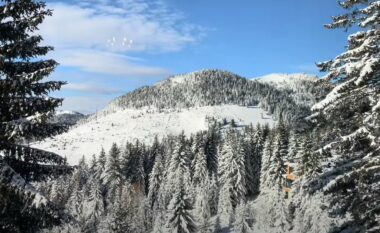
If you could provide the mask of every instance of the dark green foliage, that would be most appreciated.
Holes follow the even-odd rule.
[[[46,180],[50,177],[68,173],[71,169],[63,158],[55,154],[25,146],[27,141],[41,139],[61,133],[66,129],[66,127],[50,121],[56,107],[61,105],[62,99],[53,98],[48,96],[49,92],[59,90],[65,82],[55,81],[42,82],[58,65],[54,60],[39,60],[38,56],[44,56],[54,48],[47,46],[41,46],[42,37],[36,33],[38,26],[46,17],[51,15],[52,11],[45,8],[45,2],[26,0],[1,0],[0,5],[0,145],[0,170],[5,171],[11,171],[19,174],[25,182]],[[16,176],[6,172],[1,174],[1,200],[2,204],[0,229],[5,229],[9,232],[33,232],[42,227],[47,227],[58,222],[59,214],[53,211],[54,207],[47,206],[32,206],[33,195],[24,190],[25,187],[8,178]]]

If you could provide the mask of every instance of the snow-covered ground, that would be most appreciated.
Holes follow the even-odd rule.
[[[301,81],[315,81],[317,80],[316,76],[309,75],[307,74],[297,73],[293,74],[289,74],[273,73],[274,74],[270,74],[263,76],[257,77],[250,80],[255,80],[260,82],[265,83],[271,84],[279,88],[289,88],[293,86],[297,83]]]
[[[223,118],[234,119],[238,125],[246,125],[251,123],[255,124],[259,123],[263,124],[267,123],[273,126],[274,122],[271,117],[266,114],[265,111],[257,107],[246,107],[234,105],[224,105],[222,106],[213,106],[197,107],[170,112],[166,112],[148,111],[148,109],[128,109],[117,111],[114,113],[97,117],[93,116],[85,122],[80,124],[69,131],[65,133],[44,141],[36,143],[32,146],[56,153],[62,156],[66,156],[70,164],[76,164],[83,155],[88,159],[94,154],[98,155],[102,147],[108,151],[113,142],[120,144],[138,139],[148,144],[152,142],[155,136],[178,135],[183,130],[188,135],[208,128],[207,117],[213,117],[221,121]]]

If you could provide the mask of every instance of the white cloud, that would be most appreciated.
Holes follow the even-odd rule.
[[[121,55],[116,53],[104,52],[96,50],[77,49],[77,50],[72,49],[68,49],[60,52],[52,53],[57,55],[59,63],[64,66],[75,67],[80,68],[82,71],[124,76],[164,76],[169,74],[169,72],[162,68],[142,65],[134,62],[136,59]]]
[[[54,58],[64,66],[77,67],[85,71],[110,74],[125,75],[162,75],[165,71],[159,68],[139,64],[119,55],[146,53],[176,52],[182,49],[187,45],[196,41],[203,35],[200,27],[186,23],[181,13],[170,11],[166,5],[159,0],[87,0],[68,3],[54,1],[49,3],[48,7],[53,9],[53,16],[46,18],[44,23],[40,27],[40,31],[46,43],[55,47],[57,52]]]
[[[102,87],[97,85],[85,83],[69,83],[65,85],[64,85],[62,89],[65,90],[76,91],[88,93],[100,94],[104,95],[117,94],[123,93],[124,92],[120,89],[108,87]]]

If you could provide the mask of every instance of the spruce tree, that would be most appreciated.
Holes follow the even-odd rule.
[[[229,131],[226,137],[227,137],[222,147],[221,153],[219,156],[219,165],[218,169],[219,173],[219,182],[224,185],[225,184],[229,184],[231,188],[229,191],[229,195],[231,199],[232,205],[235,208],[237,204],[241,201],[245,201],[247,192],[246,187],[246,170],[245,165],[244,152],[241,140],[237,132],[233,131]]]
[[[204,181],[198,186],[196,190],[195,207],[195,215],[197,219],[198,227],[198,232],[203,233],[210,233],[211,229],[210,228],[210,219],[211,215],[209,199],[210,193],[210,183],[208,178],[206,177],[205,181]]]
[[[97,161],[94,175],[96,179],[100,180],[102,183],[103,184],[106,169],[107,161],[107,156],[104,150],[104,148],[102,148]]]
[[[2,166],[9,166],[28,181],[37,181],[45,179],[48,175],[56,175],[66,171],[65,160],[58,155],[26,146],[24,142],[31,140],[42,139],[63,132],[66,127],[48,121],[57,107],[61,105],[62,99],[53,98],[48,96],[49,92],[60,89],[64,82],[54,81],[42,82],[54,69],[58,64],[53,60],[38,60],[38,56],[44,56],[54,48],[47,46],[41,46],[42,36],[35,34],[45,17],[51,15],[52,11],[45,8],[45,3],[28,0],[3,0],[0,4],[0,97],[0,149],[2,153],[0,160]]]
[[[19,174],[26,182],[46,180],[48,177],[61,175],[71,170],[66,164],[65,159],[56,154],[27,146],[28,141],[41,139],[58,134],[64,131],[67,127],[47,121],[54,113],[55,108],[61,105],[62,99],[48,97],[49,92],[59,90],[64,83],[59,81],[41,81],[53,71],[57,64],[53,59],[43,60],[37,58],[45,55],[54,48],[47,46],[41,46],[42,37],[37,34],[38,27],[46,17],[51,15],[52,11],[47,9],[44,2],[28,0],[1,0],[0,5],[0,134],[0,170],[11,170],[16,171],[8,173],[0,172],[3,175]],[[23,200],[24,188],[12,183],[13,177],[4,177],[0,179],[4,195],[10,192],[21,195],[19,200]],[[11,219],[16,219],[22,215],[26,222],[28,217],[32,218],[36,216],[9,211],[9,224],[13,224]],[[14,203],[8,198],[7,206],[11,207]],[[40,226],[39,222],[33,226]],[[15,187],[20,191],[15,192]],[[40,221],[44,221],[42,215]]]
[[[207,163],[206,158],[203,147],[203,143],[197,143],[197,144],[199,147],[197,151],[196,152],[195,157],[193,161],[193,184],[196,186],[203,183],[208,177]]]
[[[251,228],[252,220],[249,211],[248,206],[246,203],[242,202],[237,206],[236,211],[235,220],[233,226],[233,232],[236,233],[249,233],[252,231]]]
[[[311,172],[315,171],[317,167],[319,164],[318,157],[314,151],[313,152],[313,147],[310,135],[305,135],[302,139],[297,158],[298,157],[299,158],[298,167],[298,174],[301,175],[306,175]]]
[[[272,135],[269,135],[266,140],[264,146],[262,159],[262,163],[260,175],[260,190],[271,187],[269,174],[270,170],[271,169],[269,169],[272,164],[271,162],[273,159],[273,139]]]
[[[280,190],[282,190],[283,179],[283,175],[286,173],[286,169],[285,162],[287,158],[288,154],[288,134],[286,126],[285,126],[281,120],[280,121],[276,130],[276,134],[274,140],[274,145],[273,154],[270,166],[269,167],[269,178],[271,181],[270,185],[276,186]]]
[[[380,228],[378,217],[380,213],[380,190],[378,174],[380,170],[380,136],[379,132],[380,126],[380,77],[380,37],[380,0],[344,0],[338,4],[349,13],[333,17],[333,22],[325,26],[329,29],[342,28],[346,29],[351,28],[357,32],[349,36],[347,50],[332,60],[318,64],[321,70],[327,73],[323,80],[331,81],[334,85],[334,89],[321,101],[312,107],[314,114],[310,117],[317,123],[317,131],[325,136],[320,147],[328,147],[333,157],[328,159],[327,165],[332,167],[325,166],[321,175],[311,180],[309,188],[313,191],[317,190],[322,191],[326,195],[331,194],[330,207],[331,216],[338,218],[344,218],[343,213],[350,213],[353,217],[346,220],[337,231],[368,232],[377,232]]]
[[[121,153],[116,143],[113,143],[113,144],[108,155],[107,165],[105,179],[105,183],[107,187],[108,191],[107,189],[108,197],[111,204],[116,199],[116,195],[121,193],[122,183],[122,177],[120,165],[120,153]]]
[[[171,156],[169,163],[168,175],[167,180],[169,186],[167,190],[170,192],[170,190],[174,188],[176,182],[179,176],[183,175],[184,177],[183,183],[185,184],[186,188],[190,188],[190,163],[189,158],[190,150],[187,144],[185,136],[183,132],[182,133],[175,142],[175,143]]]
[[[179,175],[176,183],[174,193],[169,205],[168,224],[167,224],[169,228],[171,233],[190,233],[197,232],[196,224],[191,213],[192,208],[191,203],[186,193],[186,190],[184,186],[183,178],[184,174],[183,173]]]
[[[164,167],[163,166],[162,155],[158,154],[155,160],[155,162],[152,171],[150,174],[149,178],[149,182],[148,201],[150,205],[151,209],[152,209],[159,203],[157,203],[160,193],[160,188],[162,183],[164,182],[163,178],[163,172]]]

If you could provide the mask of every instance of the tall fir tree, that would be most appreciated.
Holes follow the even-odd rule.
[[[167,226],[169,227],[170,232],[175,233],[190,233],[197,232],[197,229],[195,221],[191,213],[192,208],[190,199],[189,199],[184,186],[186,185],[183,180],[184,172],[177,177],[177,181],[175,187],[174,193],[169,205],[168,222]]]
[[[237,204],[241,201],[245,201],[247,192],[246,185],[246,177],[245,158],[243,146],[242,141],[239,136],[238,132],[232,130],[228,132],[228,133],[222,147],[221,153],[219,156],[219,168],[218,166],[219,174],[219,181],[222,185],[228,183],[231,188],[229,191],[229,195],[231,199],[232,205],[235,208]]]
[[[47,9],[44,2],[28,0],[1,0],[0,5],[0,134],[0,171],[12,170],[16,172],[0,172],[1,175],[19,174],[27,182],[45,180],[49,177],[67,173],[70,169],[63,158],[56,154],[33,148],[27,145],[27,141],[46,138],[62,132],[67,128],[59,124],[49,122],[50,117],[54,114],[54,110],[62,104],[62,99],[48,97],[49,92],[59,90],[64,83],[60,81],[41,81],[54,70],[58,63],[53,60],[39,60],[38,57],[44,56],[54,48],[47,46],[40,46],[43,38],[37,34],[38,27],[46,17],[52,15],[52,11]],[[1,177],[0,181],[5,195],[10,192],[14,192],[16,187],[20,190],[14,193],[23,193],[23,188],[11,182],[16,178],[8,177]],[[12,199],[8,200],[7,207],[12,208]],[[10,210],[8,214],[18,214]],[[15,220],[20,216],[13,216]],[[20,195],[21,201],[24,195]],[[29,217],[25,213],[24,218]]]
[[[319,164],[319,156],[313,151],[313,147],[310,135],[306,135],[302,137],[302,139],[301,144],[297,156],[299,160],[298,161],[298,174],[301,175],[307,175],[311,172],[316,171]]]
[[[236,209],[236,213],[235,220],[233,226],[233,232],[236,233],[248,233],[252,232],[251,226],[252,224],[252,218],[249,212],[249,209],[247,204],[243,202],[239,204]]]
[[[116,195],[120,194],[121,193],[122,183],[123,179],[122,178],[120,163],[120,150],[117,145],[116,143],[113,143],[109,152],[108,156],[106,172],[105,178],[105,182],[107,189],[107,194],[109,202],[112,203],[117,199]]]
[[[339,55],[333,60],[318,64],[321,70],[327,73],[323,80],[331,81],[334,85],[334,89],[321,101],[312,107],[314,113],[311,117],[317,123],[317,131],[324,136],[321,147],[329,147],[333,157],[328,159],[327,164],[332,167],[326,166],[322,168],[322,174],[313,179],[309,187],[313,191],[322,191],[326,195],[331,195],[330,206],[331,217],[344,218],[344,213],[350,213],[353,217],[348,219],[335,231],[368,232],[375,232],[380,230],[380,224],[378,217],[380,213],[380,188],[379,183],[380,179],[377,175],[380,170],[380,84],[380,61],[379,57],[380,49],[380,0],[344,0],[338,4],[349,13],[333,17],[333,22],[325,26],[329,29],[342,28],[346,29],[351,28],[357,32],[348,37],[347,51]]]

